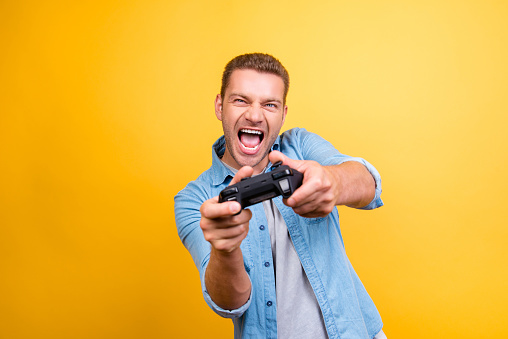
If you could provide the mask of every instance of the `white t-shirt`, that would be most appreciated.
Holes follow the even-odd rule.
[[[276,284],[277,326],[277,337],[282,338],[302,339],[317,338],[328,338],[322,314],[317,300],[292,243],[285,221],[272,200],[267,200],[262,202],[268,222],[268,229],[270,234]]]

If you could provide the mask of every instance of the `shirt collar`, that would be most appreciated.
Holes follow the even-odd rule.
[[[223,184],[227,180],[234,177],[234,174],[221,160],[225,152],[226,145],[224,136],[222,136],[212,145],[212,185],[217,186]],[[280,150],[280,136],[277,137],[275,141],[270,150]],[[267,169],[272,165],[269,163]]]

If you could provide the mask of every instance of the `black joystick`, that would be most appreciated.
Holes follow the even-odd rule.
[[[240,182],[229,186],[222,190],[219,195],[219,202],[232,201],[238,201],[241,205],[243,209],[247,207],[275,197],[281,195],[285,198],[289,198],[296,189],[301,186],[303,178],[303,174],[296,170],[286,165],[282,165],[282,162],[277,162],[271,167],[271,171],[252,177],[243,178]]]

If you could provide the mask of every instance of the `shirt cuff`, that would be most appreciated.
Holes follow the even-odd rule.
[[[363,164],[371,174],[375,181],[375,196],[371,202],[367,205],[357,209],[367,210],[374,209],[385,205],[380,197],[382,191],[381,182],[381,178],[379,172],[375,168],[375,167],[365,160],[361,158],[351,157],[340,163],[351,161],[355,161]]]

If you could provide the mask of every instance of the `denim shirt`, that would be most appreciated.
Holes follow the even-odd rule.
[[[244,265],[252,284],[251,295],[247,303],[239,308],[232,310],[222,309],[212,301],[206,289],[204,277],[210,254],[211,246],[204,238],[200,225],[200,207],[204,201],[217,196],[231,181],[233,174],[220,160],[225,151],[225,141],[223,136],[213,144],[212,166],[175,196],[175,213],[177,229],[182,242],[190,253],[200,273],[203,296],[210,307],[221,316],[234,319],[234,338],[277,338],[275,280],[270,239],[265,213],[261,203],[248,207],[252,212],[248,234],[240,246],[244,260]],[[295,249],[319,303],[329,338],[372,338],[383,328],[381,318],[374,304],[354,270],[346,255],[339,225],[339,215],[336,207],[327,217],[313,218],[299,217],[293,210],[282,203],[281,196],[272,199],[282,215],[287,226]],[[374,199],[362,209],[372,209],[382,206],[381,193],[381,179],[376,169],[365,160],[344,155],[340,153],[328,142],[319,136],[303,129],[295,128],[280,134],[271,149],[278,150],[290,158],[300,160],[314,160],[323,165],[336,165],[348,161],[356,161],[365,165],[376,181],[376,193]]]

